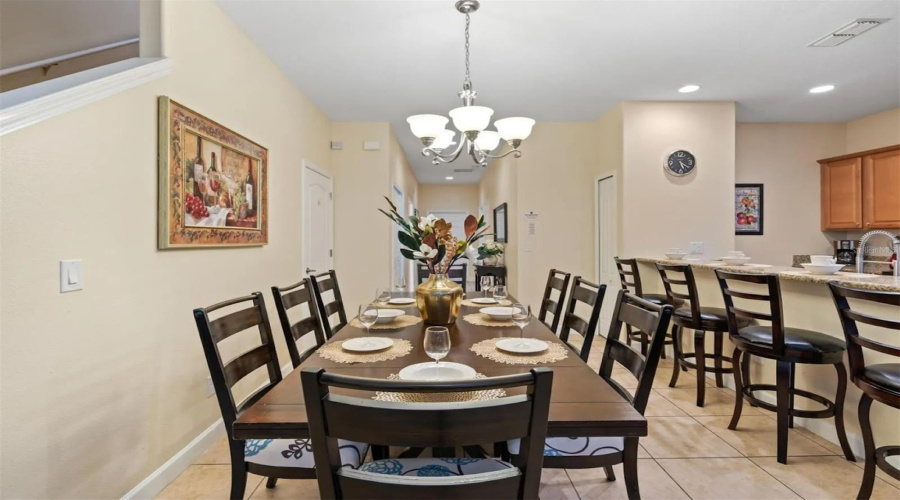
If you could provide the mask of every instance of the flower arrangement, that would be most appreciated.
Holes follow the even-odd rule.
[[[504,253],[504,249],[502,245],[493,241],[489,241],[479,245],[478,250],[478,259],[483,260],[486,258],[498,256]]]
[[[411,216],[404,218],[398,214],[396,206],[385,196],[390,207],[389,211],[378,209],[399,226],[398,237],[401,244],[405,247],[400,250],[404,258],[424,264],[432,274],[444,274],[459,258],[464,257],[471,260],[476,258],[474,243],[488,234],[488,227],[483,216],[477,218],[471,214],[464,220],[466,240],[460,241],[451,234],[452,225],[443,219],[431,215],[423,217]]]

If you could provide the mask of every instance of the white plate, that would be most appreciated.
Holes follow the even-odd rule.
[[[727,265],[732,266],[739,266],[744,264],[750,261],[752,259],[749,257],[722,257],[720,260]]]
[[[376,321],[377,324],[382,324],[389,323],[393,322],[396,318],[404,314],[404,312],[400,310],[394,309],[378,309],[377,312],[378,317]],[[367,310],[364,314],[371,314],[371,310]]]
[[[398,374],[401,380],[424,381],[441,381],[474,379],[476,376],[476,371],[472,368],[463,364],[451,362],[426,362],[408,366],[402,369]]]
[[[846,265],[842,264],[833,264],[817,265],[809,263],[804,263],[800,265],[812,274],[823,275],[830,275],[835,273],[841,270]]]
[[[524,338],[508,338],[498,341],[496,345],[498,349],[509,352],[519,354],[530,354],[542,352],[548,349],[548,343],[536,339]]]
[[[340,346],[345,350],[355,352],[370,352],[382,350],[390,347],[395,343],[392,339],[380,337],[360,337],[344,341]]]
[[[480,312],[489,315],[492,319],[499,320],[508,320],[512,318],[513,311],[513,307],[488,307],[480,309]]]
[[[400,297],[398,298],[393,298],[389,299],[388,303],[394,305],[406,305],[415,303],[417,299],[406,297]]]
[[[472,298],[471,301],[477,304],[497,304],[498,302],[496,299],[488,297],[482,297],[478,298]]]
[[[684,253],[667,253],[665,254],[668,259],[675,260],[682,260],[688,254]]]

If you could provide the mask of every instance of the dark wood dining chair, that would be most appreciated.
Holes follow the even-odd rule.
[[[571,274],[555,269],[551,269],[549,273],[542,300],[538,318],[542,323],[555,333],[557,333],[561,318]],[[552,315],[552,319],[548,323],[547,315]],[[553,297],[554,290],[558,294]]]
[[[598,375],[607,382],[641,414],[645,412],[673,309],[671,305],[658,305],[633,295],[624,290],[620,290],[617,297],[613,319],[610,326]],[[628,499],[640,498],[637,467],[638,437],[627,437],[604,436],[600,437],[550,437],[545,441],[543,468],[575,469],[603,467],[609,480],[616,480],[612,466],[623,463]],[[649,349],[646,355],[639,353],[620,339],[623,325],[630,325],[642,331],[650,332]],[[612,378],[613,367],[617,362],[634,375],[639,382],[633,394],[623,387]],[[508,441],[507,446],[510,456],[514,457],[521,451],[517,441]]]
[[[703,407],[705,402],[706,372],[714,373],[717,387],[724,387],[723,375],[732,373],[731,358],[723,354],[724,333],[729,330],[728,315],[725,308],[702,306],[699,301],[696,283],[691,265],[656,263],[670,304],[680,300],[689,304],[674,309],[672,333],[674,357],[673,373],[669,386],[675,387],[682,367],[696,370],[697,388],[696,406]],[[684,328],[692,329],[694,333],[694,352],[685,352],[682,336]],[[705,343],[707,330],[714,333],[714,345],[712,353],[707,353]],[[742,328],[749,323],[744,317],[737,320]],[[714,362],[713,367],[705,364],[710,358]],[[730,363],[727,367],[723,366],[723,362]]]
[[[820,332],[784,326],[782,299],[777,275],[739,273],[716,269],[716,274],[727,310],[729,337],[735,347],[732,362],[736,394],[734,412],[728,429],[736,430],[741,415],[743,400],[748,401],[753,406],[777,413],[777,462],[787,464],[788,435],[794,417],[815,418],[834,418],[838,438],[847,461],[856,461],[847,441],[843,420],[843,406],[847,382],[847,376],[843,361],[845,342],[833,336]],[[818,394],[795,388],[796,364],[832,364],[836,369],[838,381],[834,402]],[[776,361],[776,384],[752,384],[750,377],[751,356],[758,356]],[[802,397],[823,405],[824,409],[806,410],[797,408],[794,403],[795,397]],[[774,391],[776,395],[776,405],[756,398],[754,391]],[[746,321],[761,321],[769,324],[747,325]],[[752,310],[744,308],[763,302]],[[734,304],[736,299],[745,307]]]
[[[581,276],[576,276],[573,281],[568,304],[562,320],[562,325],[559,335],[561,340],[567,344],[574,352],[578,353],[581,359],[587,363],[599,320],[602,304],[606,289],[606,284],[598,285],[585,280]],[[580,349],[576,347],[568,340],[572,331],[577,332],[583,339]],[[578,315],[576,311],[578,303],[590,308],[590,314],[587,320]]]
[[[467,276],[468,267],[466,263],[460,263],[453,266],[448,270],[447,274],[451,281],[453,281],[461,285],[464,293],[466,292]],[[421,283],[427,280],[431,273],[426,266],[418,266],[418,282]]]
[[[289,286],[280,288],[276,286],[272,286],[272,292],[276,307],[291,359],[294,368],[298,367],[304,360],[314,353],[316,349],[326,342],[315,299],[309,279],[305,278],[299,282]],[[299,314],[305,316],[292,324],[287,312],[295,307],[299,308]],[[297,344],[308,342],[303,338],[311,335],[314,343],[301,352]]]
[[[620,278],[621,287],[636,296],[655,304],[662,305],[669,303],[666,294],[662,294],[644,293],[637,260],[635,259],[623,259],[618,257],[614,257],[615,264]],[[647,333],[633,330],[630,326],[626,326],[627,335],[626,340],[629,345],[634,341],[640,344],[642,354],[646,354],[650,337]],[[684,301],[680,299],[676,299],[672,306],[678,308],[684,305]],[[674,341],[670,338],[665,341],[665,345],[672,345]],[[665,347],[661,354],[662,359],[666,359]]]
[[[324,370],[310,367],[303,370],[301,378],[309,426],[314,449],[320,496],[324,499],[351,498],[421,498],[436,499],[465,498],[537,498],[540,482],[543,444],[545,440],[553,373],[549,368],[535,368],[528,373],[452,382],[417,382],[362,378],[329,373]],[[373,460],[356,469],[343,466],[336,449],[336,439],[355,441],[361,439],[382,446],[390,445],[415,448],[443,447],[465,447],[498,439],[522,439],[522,454],[510,462],[489,458],[404,458]],[[525,387],[526,393],[492,400],[459,402],[449,404],[385,402],[333,393],[332,389],[418,393],[441,393]]]
[[[321,322],[325,338],[329,339],[349,322],[348,321],[344,304],[338,283],[335,270],[332,270],[315,275],[310,275],[309,278],[318,309],[319,313],[319,318]],[[332,292],[332,300],[326,304],[323,296],[328,291]],[[337,314],[338,318],[337,322],[332,322],[332,316]]]
[[[281,371],[262,294],[257,292],[250,295],[226,301],[204,308],[195,309],[193,313],[224,422],[230,451],[232,474],[230,499],[243,499],[248,472],[268,478],[266,487],[273,488],[278,478],[309,479],[316,477],[313,459],[309,450],[309,439],[259,439],[237,440],[233,438],[232,426],[238,415],[254,404],[282,379]],[[261,343],[224,363],[218,344],[233,336],[255,327]],[[267,382],[241,402],[232,391],[233,386],[261,367],[266,367]],[[356,443],[341,443],[347,450],[342,455],[347,465],[358,467],[367,453],[367,446]],[[235,306],[250,306],[233,312]],[[218,317],[210,319],[212,312]]]
[[[858,415],[865,451],[865,465],[863,479],[857,496],[859,500],[871,498],[877,467],[895,479],[900,480],[900,469],[887,462],[887,457],[900,455],[900,446],[894,445],[876,447],[869,416],[872,403],[876,401],[900,410],[900,362],[867,364],[865,359],[864,348],[900,359],[900,346],[884,343],[867,336],[861,336],[857,324],[861,323],[876,331],[891,330],[900,332],[900,293],[857,289],[830,282],[830,288],[842,323],[850,366],[850,378],[863,393],[858,408]],[[853,299],[854,304],[867,303],[885,304],[894,307],[893,317],[888,318],[878,317],[852,308],[848,299]]]

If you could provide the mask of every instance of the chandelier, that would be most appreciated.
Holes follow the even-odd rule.
[[[455,143],[456,133],[452,130],[445,128],[449,119],[441,115],[425,114],[410,116],[407,120],[413,134],[421,140],[424,146],[421,153],[427,157],[432,157],[432,164],[447,163],[455,161],[465,149],[478,166],[486,167],[489,159],[501,158],[512,154],[517,158],[521,157],[521,153],[518,149],[522,141],[529,136],[535,121],[524,117],[513,117],[497,120],[494,124],[497,130],[486,130],[494,111],[489,107],[473,105],[478,93],[472,88],[469,65],[469,37],[470,13],[477,11],[480,3],[476,0],[459,0],[455,5],[457,10],[465,15],[465,76],[462,90],[457,94],[463,102],[462,106],[449,111],[454,127],[461,132],[459,144],[453,152],[444,152],[449,147]],[[512,149],[503,154],[495,155],[490,153],[499,147],[501,139],[505,140]]]

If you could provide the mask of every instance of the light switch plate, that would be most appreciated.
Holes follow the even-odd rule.
[[[83,265],[81,260],[62,260],[60,263],[60,293],[82,290],[84,285]]]
[[[703,254],[704,252],[704,243],[702,242],[691,242],[690,245],[690,253],[693,254]]]

